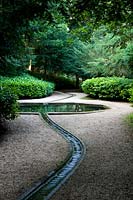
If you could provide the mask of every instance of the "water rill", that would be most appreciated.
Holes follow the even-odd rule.
[[[28,105],[24,104],[25,105],[21,105],[21,107],[22,111],[29,112],[40,112],[43,118],[50,126],[52,128],[57,131],[60,134],[70,143],[71,147],[71,152],[68,157],[66,161],[57,169],[50,174],[47,179],[41,181],[28,191],[21,196],[18,200],[49,200],[51,197],[59,188],[69,177],[75,170],[78,166],[83,158],[85,152],[85,148],[83,143],[76,137],[72,134],[60,126],[50,118],[51,117],[47,114],[48,110],[50,112],[58,112],[61,110],[62,113],[62,108],[66,104],[51,104],[50,109],[48,108],[49,104],[48,105],[38,104],[32,104]],[[77,109],[78,108],[77,112],[81,112],[81,105],[86,105],[87,111],[87,113],[90,109],[90,111],[95,110],[105,109],[105,107],[101,105],[90,105],[92,106],[85,104],[71,104],[70,108],[68,103],[68,106],[65,106],[65,109],[69,107],[69,109],[73,107]],[[54,108],[58,105],[58,109],[54,109]],[[65,111],[68,112],[68,111],[69,110]],[[90,107],[91,109],[88,108]],[[70,112],[72,111],[71,109]]]

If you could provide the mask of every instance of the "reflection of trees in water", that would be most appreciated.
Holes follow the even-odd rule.
[[[78,112],[80,107],[80,105],[79,104],[75,104],[75,112]]]
[[[73,103],[69,104],[46,104],[42,105],[44,104],[35,105],[31,104],[33,105],[25,105],[21,106],[21,110],[24,112],[38,112],[42,113],[51,112],[80,112],[89,111],[105,109],[103,106],[99,106],[80,104]]]

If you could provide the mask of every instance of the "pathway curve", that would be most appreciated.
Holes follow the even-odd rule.
[[[87,100],[79,99],[84,97],[85,95],[81,93],[71,93],[63,94],[63,100],[61,93],[55,93],[53,96],[42,99],[36,100],[32,100],[32,102],[37,103],[46,103],[54,101],[61,102],[73,102],[99,104],[108,105],[110,109],[100,112],[93,113],[82,115],[84,114],[74,115],[51,115],[52,119],[69,131],[73,133],[83,141],[86,147],[86,155],[80,166],[70,178],[50,199],[55,200],[131,200],[131,185],[132,161],[132,145],[131,140],[132,136],[131,134],[133,130],[126,125],[123,121],[124,116],[131,112],[133,112],[133,108],[131,108],[129,103],[110,102],[97,100]],[[23,101],[31,102],[31,100],[23,100]],[[72,97],[68,99],[66,98],[72,95]]]
[[[110,107],[110,109],[100,112],[92,113],[84,115],[80,114],[78,115],[74,115],[52,116],[52,119],[69,131],[70,131],[80,138],[84,143],[86,147],[86,154],[84,159],[80,166],[67,182],[51,199],[54,200],[131,200],[133,196],[132,189],[132,177],[133,161],[132,156],[133,150],[132,139],[133,129],[127,126],[124,122],[124,118],[128,113],[133,112],[133,108],[131,107],[129,103],[115,102],[104,101],[98,100],[81,100],[75,96],[70,99],[63,100],[60,102],[70,102],[70,101],[95,104],[102,104]],[[78,97],[83,96],[79,92]]]
[[[49,199],[56,200],[118,200],[132,200],[132,190],[131,179],[133,163],[132,160],[132,135],[133,130],[126,125],[123,120],[128,113],[133,112],[133,108],[131,107],[129,103],[115,102],[104,101],[98,100],[82,100],[86,96],[81,93],[69,93],[73,95],[71,98],[59,99],[58,100],[54,99],[55,102],[72,102],[81,103],[98,104],[102,104],[110,107],[110,109],[103,112],[90,113],[85,115],[81,114],[77,115],[62,115],[64,116],[57,115],[51,116],[53,120],[75,135],[79,137],[84,143],[86,147],[86,155],[84,160],[80,166],[63,187],[54,195]]]
[[[22,100],[18,100],[18,102],[23,103],[50,103],[51,102],[63,100],[69,98],[73,96],[71,93],[66,93],[55,91],[52,95],[44,98],[36,99],[32,99]]]
[[[76,137],[66,130],[64,129],[52,120],[51,119],[47,114],[47,117],[44,113],[44,118],[54,130],[56,130],[67,140],[71,147],[71,151],[67,161],[58,169],[46,180],[39,182],[38,182],[37,186],[32,188],[27,192],[22,195],[19,199],[20,200],[31,200],[45,199],[47,200],[51,198],[53,195],[70,176],[78,166],[82,159],[83,159],[84,153],[85,151],[84,146],[80,140]],[[67,94],[67,99],[76,95],[73,94]],[[63,94],[61,99],[60,97],[60,100],[65,100],[64,96]],[[24,103],[28,103],[26,102],[21,102]],[[55,101],[53,100],[54,101],[49,101],[51,102]]]

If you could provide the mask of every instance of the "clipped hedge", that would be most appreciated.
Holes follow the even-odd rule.
[[[20,76],[12,78],[2,77],[1,78],[1,86],[12,90],[20,99],[23,98],[37,98],[44,97],[48,96],[53,93],[54,88],[54,84],[49,82],[43,81],[36,78],[28,75],[23,75],[25,76]]]
[[[18,109],[19,107],[17,101],[17,97],[14,93],[14,92],[9,89],[1,87],[0,90],[0,120],[3,119],[14,119],[17,115]]]
[[[93,98],[97,98],[109,100],[125,100],[125,101],[129,100],[131,91],[130,93],[131,88],[133,88],[133,79],[131,79],[120,77],[99,77],[101,78],[96,78],[88,79],[83,82],[81,87],[82,87],[83,92],[87,94],[91,97]]]

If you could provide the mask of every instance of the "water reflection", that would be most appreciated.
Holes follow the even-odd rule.
[[[97,110],[101,110],[106,108],[102,105],[86,104],[70,103],[50,103],[48,104],[21,104],[21,111],[24,112],[38,112],[42,113],[53,112],[87,112]]]

